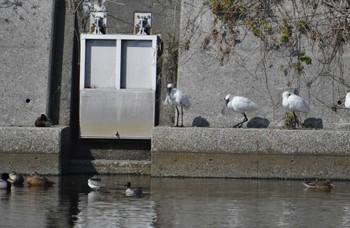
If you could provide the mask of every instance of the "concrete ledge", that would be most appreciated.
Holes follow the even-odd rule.
[[[122,174],[145,175],[151,175],[151,161],[146,161],[124,160],[112,160],[98,159],[96,160],[70,160],[70,167],[68,172],[74,174],[96,174],[94,173],[103,174]]]
[[[0,127],[0,163],[1,171],[5,172],[15,171],[26,174],[35,171],[45,174],[61,174],[63,171],[63,165],[66,161],[68,156],[69,134],[69,127],[60,127],[41,128],[31,127]]]
[[[274,178],[293,179],[316,178],[350,179],[350,171],[348,167],[350,160],[350,132],[337,130],[291,130],[269,129],[195,128],[157,127],[153,129],[151,156],[152,156],[152,176],[176,176],[199,177],[221,177],[244,178]]]

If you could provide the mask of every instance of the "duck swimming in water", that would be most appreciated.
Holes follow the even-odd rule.
[[[0,189],[9,189],[11,188],[11,184],[8,180],[9,178],[9,174],[7,173],[2,173],[0,179]]]
[[[102,182],[101,184],[101,179],[99,177],[95,176],[94,176],[88,179],[88,185],[91,189],[96,190],[97,190],[102,187],[106,187],[105,186]]]
[[[29,186],[43,186],[48,187],[53,185],[55,183],[45,178],[47,177],[42,176],[36,172],[32,172],[27,178],[26,181]]]
[[[333,183],[331,180],[328,180],[319,182],[318,181],[312,182],[308,182],[302,184],[306,187],[306,189],[314,190],[325,191],[331,191],[335,185]]]
[[[9,174],[9,178],[8,180],[12,185],[17,186],[23,186],[24,180],[23,176],[20,174],[14,171]]]
[[[41,116],[36,119],[35,124],[36,127],[48,127],[52,126],[52,122],[50,118],[48,118],[45,114],[41,114]]]
[[[129,182],[127,182],[125,186],[126,187],[127,187],[126,191],[125,192],[126,196],[141,196],[142,192],[142,191],[141,187],[135,188],[131,188],[131,183]]]

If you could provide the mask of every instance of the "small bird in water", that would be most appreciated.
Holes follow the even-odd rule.
[[[126,187],[127,187],[126,191],[125,192],[126,196],[141,196],[142,192],[142,191],[141,187],[133,188],[131,188],[131,183],[129,182],[127,182],[125,186]]]
[[[322,191],[331,191],[334,187],[335,186],[331,180],[328,180],[319,182],[318,181],[312,182],[306,182],[302,184],[306,187],[306,189]]]
[[[0,179],[0,189],[9,189],[11,188],[11,184],[8,180],[9,178],[9,174],[7,173],[2,173]]]
[[[48,118],[45,114],[41,114],[41,116],[36,119],[35,124],[36,127],[48,127],[52,126],[52,122],[50,118]]]
[[[49,187],[53,185],[55,183],[49,180],[45,177],[41,175],[36,172],[31,172],[29,176],[27,177],[26,181],[29,186],[40,186]]]
[[[300,123],[295,112],[301,112],[307,114],[310,110],[309,104],[304,99],[297,95],[289,92],[290,91],[284,91],[282,95],[283,100],[282,101],[282,106],[288,110],[289,111],[293,112],[294,118],[294,120],[293,127],[298,126],[300,126]]]
[[[222,115],[226,114],[227,109],[231,109],[235,112],[240,113],[244,116],[244,120],[241,122],[233,126],[233,128],[237,128],[235,127],[241,128],[245,122],[249,121],[245,112],[250,111],[256,110],[257,109],[257,105],[251,100],[248,98],[240,96],[232,96],[231,94],[227,94],[225,98],[225,105],[221,112]]]
[[[88,179],[88,185],[91,189],[96,190],[97,190],[102,187],[105,187],[105,185],[101,183],[101,179],[99,177],[95,176],[94,176]]]
[[[9,178],[8,180],[12,185],[17,186],[23,186],[24,181],[24,177],[20,174],[14,171],[9,174]]]
[[[163,104],[166,105],[168,105],[175,106],[177,113],[177,119],[175,125],[175,127],[183,127],[183,108],[187,109],[188,108],[189,108],[191,104],[190,103],[189,98],[185,93],[180,90],[176,88],[175,88],[173,84],[168,84],[167,87],[167,94],[165,100]],[[181,112],[181,125],[179,125],[179,116]],[[178,105],[180,108],[180,113],[178,107]]]

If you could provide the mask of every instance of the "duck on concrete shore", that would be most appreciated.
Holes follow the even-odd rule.
[[[40,114],[42,115],[36,119],[35,124],[36,127],[48,127],[52,126],[52,122],[51,119],[44,114]]]

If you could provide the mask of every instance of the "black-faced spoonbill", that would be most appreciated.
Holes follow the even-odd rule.
[[[167,94],[164,103],[164,105],[170,105],[175,106],[177,113],[177,118],[175,126],[178,127],[178,126],[183,127],[183,108],[189,108],[190,106],[190,102],[188,97],[185,93],[180,90],[176,88],[175,88],[173,84],[168,84],[167,87]],[[181,125],[179,125],[179,113],[178,106],[180,107],[181,113]]]
[[[223,115],[226,113],[227,109],[231,109],[235,112],[241,113],[244,117],[244,120],[241,122],[233,126],[233,128],[237,128],[235,127],[241,128],[243,124],[243,123],[248,121],[247,114],[246,116],[245,112],[250,111],[256,110],[257,109],[257,105],[251,100],[248,98],[240,96],[232,96],[231,94],[227,94],[225,98],[225,105],[221,112]]]
[[[282,101],[282,106],[286,108],[288,111],[292,111],[294,116],[295,123],[294,124],[300,125],[296,115],[295,112],[301,112],[306,114],[309,112],[310,108],[308,103],[302,98],[295,94],[288,92],[290,91],[284,91],[282,95],[283,100]]]

